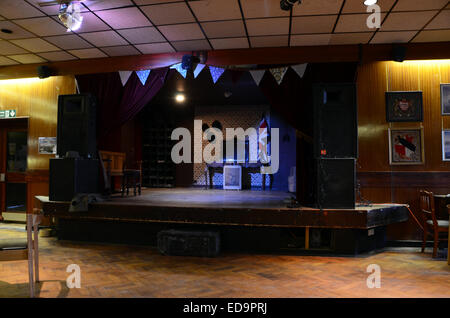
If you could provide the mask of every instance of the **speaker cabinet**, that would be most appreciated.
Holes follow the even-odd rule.
[[[344,84],[316,84],[314,87],[314,153],[316,158],[357,158],[357,114],[356,91],[356,85],[352,83]]]
[[[77,94],[75,95],[60,95],[58,98],[58,114],[57,137],[57,152],[60,157],[64,157],[68,151],[75,151],[79,153],[80,157],[87,158],[95,158],[97,153],[96,144],[96,102],[94,97],[89,94]]]
[[[99,163],[97,159],[64,158],[54,158],[50,160],[49,176],[50,174],[49,191],[49,199],[52,201],[71,201],[76,194],[81,193],[98,193],[98,181]]]
[[[317,196],[316,194],[318,208],[342,208],[355,209],[355,182],[356,178],[355,169],[355,158],[339,158],[325,159],[316,159],[317,183]]]

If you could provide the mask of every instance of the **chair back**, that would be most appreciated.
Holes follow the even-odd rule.
[[[437,226],[437,222],[435,210],[435,205],[433,193],[429,191],[424,190],[420,190],[419,192],[420,202],[420,208],[424,225],[424,226],[428,226],[426,222],[429,220],[432,220],[434,226]]]
[[[111,171],[110,167],[111,161],[110,159],[105,159],[101,151],[98,151],[98,153],[100,164],[102,171],[103,180],[104,188],[104,193],[109,193],[111,190]]]

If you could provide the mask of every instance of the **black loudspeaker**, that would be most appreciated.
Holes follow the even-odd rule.
[[[406,56],[406,47],[398,45],[394,45],[392,51],[392,58],[393,60],[398,62],[402,62],[405,60]]]
[[[51,69],[47,66],[43,65],[44,66],[38,66],[37,69],[38,77],[41,79],[47,78],[51,76],[52,74],[52,73]]]
[[[355,185],[356,181],[355,166],[355,158],[325,158],[323,159],[316,159],[317,183],[317,206],[322,209],[327,208],[355,209]]]
[[[55,159],[50,159],[50,169],[49,173],[50,177],[49,188],[49,199],[52,201],[71,201],[74,196],[79,193],[98,193],[98,175],[99,163],[97,159],[64,158],[57,158]]]
[[[77,94],[75,95],[60,95],[58,98],[58,115],[57,138],[57,152],[60,157],[64,157],[68,151],[76,151],[82,158],[95,158],[97,153],[96,144],[96,101],[93,95],[87,94]]]
[[[356,90],[356,85],[352,83],[344,83],[342,84],[316,84],[314,87],[314,156],[317,158],[357,158],[357,113]]]

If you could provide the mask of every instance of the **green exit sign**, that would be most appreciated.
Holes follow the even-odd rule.
[[[16,117],[16,110],[0,110],[0,118],[12,118]]]

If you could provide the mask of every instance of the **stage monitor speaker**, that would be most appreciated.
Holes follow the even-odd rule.
[[[344,83],[342,84],[316,84],[314,87],[314,157],[319,158],[357,158],[357,114],[356,91],[356,85],[352,83]]]
[[[76,194],[83,193],[98,193],[98,186],[99,164],[98,159],[60,158],[52,158],[50,161],[49,176],[50,174],[49,187],[49,199],[52,201],[71,201]]]
[[[342,208],[355,209],[355,185],[356,181],[355,166],[355,159],[351,158],[334,158],[330,159],[316,159],[317,183],[317,206],[322,209],[327,208]]]
[[[96,141],[96,101],[93,95],[87,94],[76,94],[74,95],[60,95],[58,98],[58,114],[57,137],[57,152],[60,157],[64,157],[68,151],[73,151],[78,152],[79,156],[83,158],[95,158],[97,154]]]

